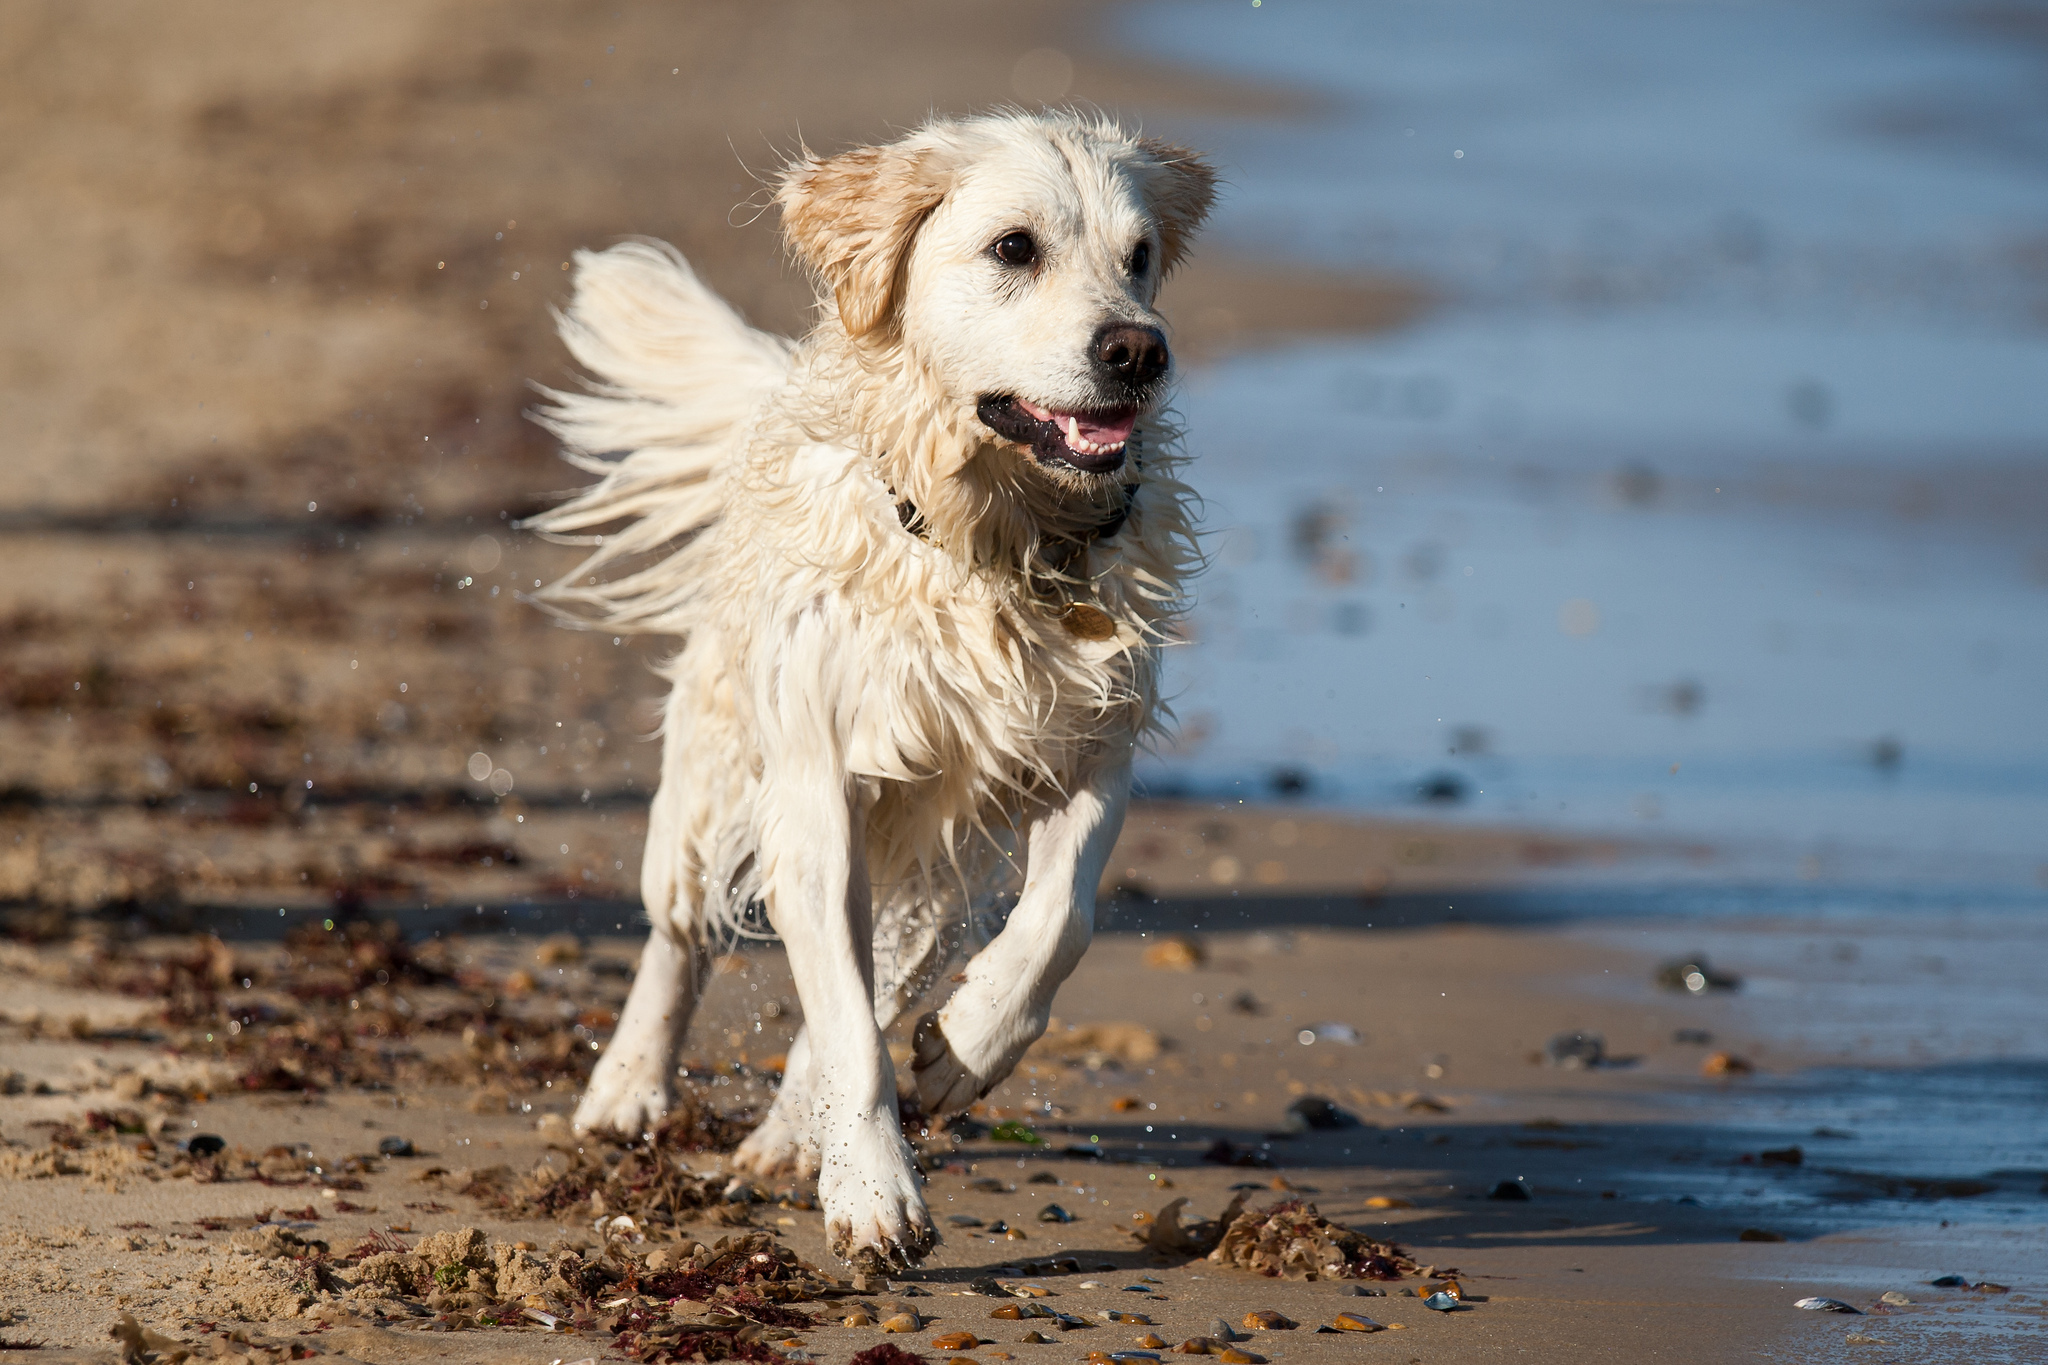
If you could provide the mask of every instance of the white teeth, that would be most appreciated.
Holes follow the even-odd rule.
[[[1126,443],[1122,441],[1105,444],[1097,444],[1079,435],[1078,418],[1070,414],[1066,421],[1065,437],[1069,447],[1077,453],[1093,456],[1107,454],[1122,449]]]

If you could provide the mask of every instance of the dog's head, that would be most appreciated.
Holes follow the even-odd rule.
[[[1062,480],[1092,481],[1117,475],[1133,428],[1162,398],[1171,363],[1163,320],[1153,307],[1160,281],[1179,260],[1211,204],[1215,175],[1192,152],[1130,134],[1107,121],[1049,112],[934,122],[895,143],[795,162],[784,173],[778,195],[791,248],[817,276],[838,323],[859,345],[902,348],[949,399],[972,411],[992,438],[1020,449]]]

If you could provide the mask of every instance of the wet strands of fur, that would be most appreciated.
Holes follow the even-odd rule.
[[[1263,1211],[1239,1213],[1230,1223],[1208,1259],[1215,1264],[1250,1270],[1268,1276],[1308,1280],[1329,1279],[1363,1279],[1392,1280],[1419,1273],[1421,1268],[1395,1244],[1379,1242],[1322,1218],[1312,1203],[1288,1199]]]

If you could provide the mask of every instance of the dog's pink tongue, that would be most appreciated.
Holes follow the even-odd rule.
[[[1097,445],[1117,445],[1127,441],[1135,425],[1136,409],[1122,409],[1104,413],[1090,414],[1077,414],[1078,433],[1081,438]]]

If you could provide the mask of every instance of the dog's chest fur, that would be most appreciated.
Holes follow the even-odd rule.
[[[729,495],[721,521],[705,541],[709,573],[732,581],[700,599],[721,616],[712,630],[737,676],[735,694],[757,708],[797,702],[765,673],[788,665],[794,636],[822,641],[826,697],[805,697],[804,704],[826,703],[848,772],[920,787],[967,821],[1030,794],[1064,788],[1080,752],[1106,733],[1142,730],[1156,702],[1156,646],[1169,605],[1139,593],[1125,541],[1143,542],[1141,510],[1111,537],[1061,545],[1026,562],[992,563],[906,527],[897,496],[870,462],[847,448],[817,442],[792,449],[770,443]],[[789,719],[755,714],[739,717],[750,730]]]

